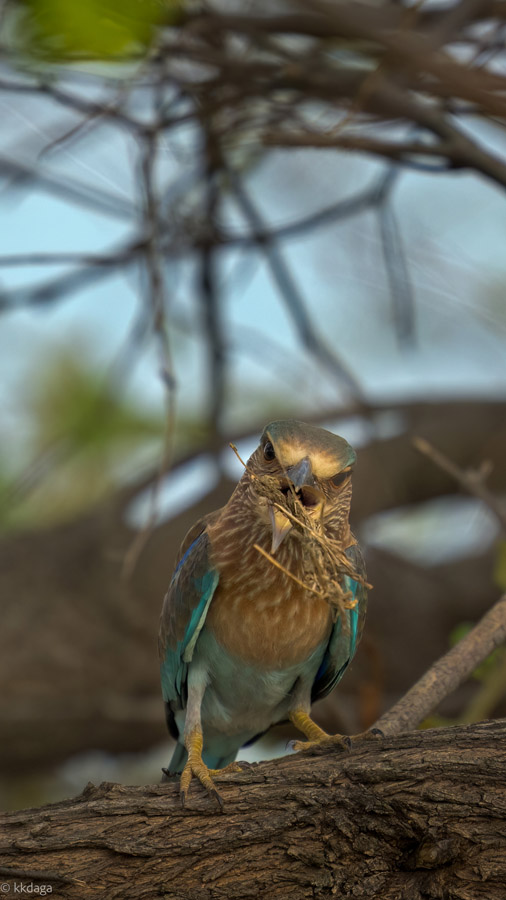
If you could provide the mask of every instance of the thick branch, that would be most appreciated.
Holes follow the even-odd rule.
[[[256,766],[240,774],[224,776],[220,787],[226,803],[224,816],[197,785],[190,796],[189,807],[181,809],[177,784],[127,787],[105,783],[97,789],[90,785],[79,798],[47,807],[4,815],[0,821],[1,881],[10,884],[51,885],[56,895],[71,900],[130,900],[160,897],[182,900],[219,900],[252,897],[268,900],[344,897],[414,900],[449,897],[453,900],[506,899],[506,836],[503,779],[506,756],[506,723],[492,722],[479,725],[412,733],[377,742],[364,741],[350,754],[329,753],[311,758],[302,753]]]

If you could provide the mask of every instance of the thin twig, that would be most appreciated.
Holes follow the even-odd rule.
[[[246,470],[248,468],[246,463],[245,463],[240,455],[236,446],[236,445],[231,442],[229,442],[229,447],[232,449],[236,456],[239,461],[243,466]],[[256,477],[254,473],[250,472],[251,477],[254,478]]]
[[[31,185],[35,189],[44,191],[69,203],[75,203],[90,208],[92,212],[104,214],[123,221],[133,214],[135,208],[124,197],[107,190],[101,185],[100,189],[96,189],[92,184],[86,184],[62,175],[58,175],[48,169],[38,166],[31,166],[19,160],[0,155],[0,174],[10,179],[7,186],[3,186],[3,192],[13,186],[17,187]]]
[[[413,437],[413,444],[418,451],[429,458],[440,468],[456,480],[467,492],[481,500],[491,511],[499,524],[502,531],[506,534],[506,512],[497,499],[485,485],[485,478],[490,474],[487,464],[480,470],[463,470],[441,452],[435,448],[425,439],[418,437]]]
[[[200,249],[199,272],[200,289],[199,294],[202,318],[207,339],[208,368],[209,382],[207,405],[208,410],[207,423],[209,432],[214,439],[217,447],[221,442],[221,434],[227,377],[227,365],[226,344],[223,325],[223,299],[220,292],[218,280],[216,247],[218,242],[216,224],[220,206],[219,174],[221,163],[221,154],[219,144],[214,133],[212,120],[204,120],[202,124],[205,142],[204,167],[205,184],[203,206],[203,216],[205,223],[205,233]]]
[[[273,241],[264,239],[267,230],[258,209],[238,176],[229,170],[228,172],[236,201],[250,225],[253,236],[257,241],[260,250],[264,253],[281,296],[298,332],[301,342],[305,348],[343,383],[347,386],[353,396],[360,398],[362,393],[357,380],[345,364],[317,333],[307,311],[297,283],[287,263]],[[262,233],[263,239],[259,238]]]
[[[400,345],[412,347],[415,339],[415,310],[414,295],[404,251],[401,234],[393,207],[391,193],[401,171],[392,167],[391,172],[392,177],[386,179],[386,188],[382,197],[382,202],[378,204],[377,213],[379,222],[383,255],[384,261],[389,283],[393,306],[394,320]]]
[[[141,167],[143,191],[145,228],[149,236],[145,248],[145,262],[148,281],[148,296],[153,330],[157,343],[161,369],[161,376],[165,389],[166,411],[166,423],[163,452],[160,457],[157,474],[152,486],[148,516],[145,524],[135,537],[125,554],[122,570],[122,577],[127,580],[131,577],[140,556],[155,528],[156,522],[158,501],[164,476],[170,467],[173,453],[173,445],[176,411],[176,379],[174,373],[166,316],[166,290],[162,262],[161,229],[158,195],[155,186],[155,181],[159,134],[156,129],[151,133],[145,136]]]
[[[307,584],[292,573],[270,554],[257,544],[253,546],[272,564],[305,590],[318,596],[329,604],[334,615],[355,607],[358,602],[351,591],[344,591],[341,585],[341,577],[345,573],[361,584],[371,587],[353,568],[344,551],[332,540],[312,527],[310,520],[285,470],[283,472],[289,483],[292,501],[297,515],[288,508],[287,503],[278,502],[279,491],[277,484],[271,484],[272,479],[259,476],[242,460],[234,444],[230,443],[231,448],[250,476],[257,484],[257,491],[260,495],[268,498],[270,506],[277,510],[295,526],[302,531],[305,539],[304,550],[311,562],[310,573],[317,587]],[[301,535],[296,530],[295,535]]]
[[[257,544],[256,543],[252,546],[268,560],[268,561],[305,590],[315,594],[323,599],[324,596],[322,592],[307,585],[285,567],[270,554]]]

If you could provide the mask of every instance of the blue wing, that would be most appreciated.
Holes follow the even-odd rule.
[[[340,680],[353,657],[361,637],[367,606],[367,590],[362,584],[345,575],[343,587],[352,592],[357,601],[356,607],[347,611],[345,620],[339,615],[332,631],[322,663],[319,669],[312,687],[312,703],[330,693]],[[356,572],[365,577],[365,566],[358,545],[354,544],[345,553],[354,566]]]
[[[186,707],[187,697],[187,682],[188,666],[191,661],[197,639],[204,624],[208,609],[219,580],[219,575],[210,562],[209,541],[207,534],[204,529],[188,546],[178,564],[165,597],[162,610],[159,635],[159,645],[162,691],[165,702],[173,709],[180,709]]]

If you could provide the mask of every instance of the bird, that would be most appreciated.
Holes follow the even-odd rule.
[[[354,655],[363,629],[367,600],[364,560],[349,525],[352,474],[357,456],[347,440],[327,430],[293,419],[269,422],[226,506],[201,518],[186,535],[179,552],[175,570],[163,602],[159,634],[161,682],[168,728],[177,743],[165,777],[180,776],[180,793],[183,807],[194,777],[224,806],[214,781],[224,773],[240,769],[235,761],[240,748],[249,744],[279,722],[290,721],[308,740],[294,742],[294,750],[320,747],[332,743],[349,747],[349,739],[341,735],[328,735],[310,717],[311,703],[329,693],[339,682]]]

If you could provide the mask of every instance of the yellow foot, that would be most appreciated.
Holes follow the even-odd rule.
[[[356,735],[351,738],[340,734],[329,735],[315,723],[303,709],[298,708],[291,712],[289,718],[296,727],[306,735],[308,741],[296,741],[290,742],[290,747],[296,751],[305,751],[316,752],[320,750],[330,749],[351,750],[354,742],[358,740],[384,737],[379,729],[374,728],[370,730]]]
[[[352,740],[347,736],[338,734],[330,735],[324,733],[323,737],[317,740],[311,741],[293,741],[289,744],[294,751],[307,751],[316,752],[320,750],[331,749],[335,749],[350,751],[352,744]]]
[[[202,759],[203,736],[200,729],[195,729],[190,736],[187,746],[188,754],[188,760],[181,775],[180,786],[181,803],[184,808],[192,777],[195,776],[206,789],[217,801],[223,811],[223,800],[214,783],[213,778],[233,772],[240,772],[241,768],[239,763],[234,762],[221,769],[209,769]]]

